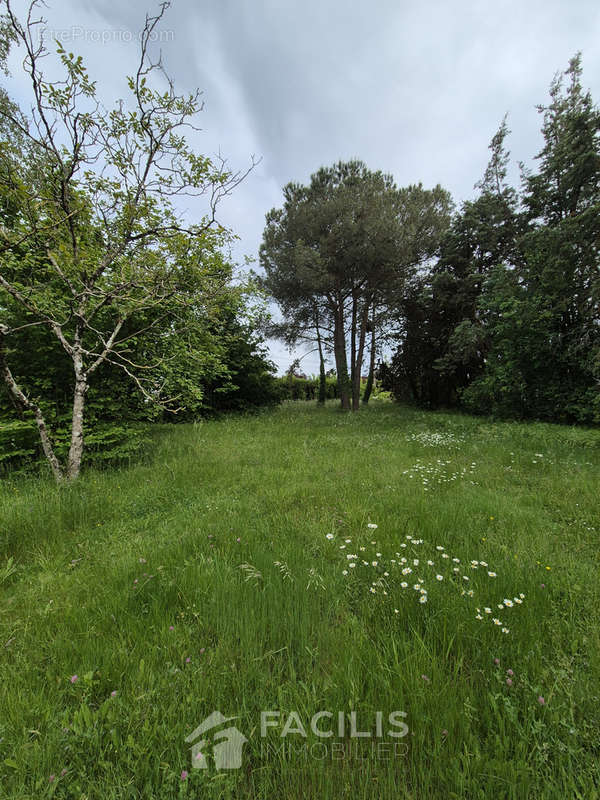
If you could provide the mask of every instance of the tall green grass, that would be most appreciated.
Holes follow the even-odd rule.
[[[45,478],[10,478],[0,483],[0,797],[22,800],[51,797],[96,800],[194,798],[595,798],[599,791],[600,674],[598,557],[600,433],[538,424],[504,424],[452,414],[423,413],[382,403],[348,416],[331,407],[291,403],[271,413],[160,430],[152,455],[126,469],[88,472],[73,486],[57,487]],[[375,712],[405,711],[409,732],[397,748],[372,748],[377,739],[345,740],[345,757],[326,739],[291,735],[282,741],[276,728],[260,738],[260,711],[297,712],[306,726],[314,712],[356,710],[360,727],[375,733]],[[431,586],[427,604],[381,572],[408,535],[424,539],[423,552],[438,545],[462,561],[484,560],[498,575],[471,572],[474,598],[464,597],[448,578]],[[215,708],[232,717],[247,739],[240,770],[192,769],[186,736]],[[524,593],[524,603],[499,614],[510,621],[510,634],[474,616],[479,597],[511,597]],[[369,566],[348,570],[346,554],[362,546],[378,566],[373,568],[374,595]]]

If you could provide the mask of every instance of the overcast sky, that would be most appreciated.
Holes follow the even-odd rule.
[[[600,101],[600,4],[595,0],[552,0],[423,2],[388,0],[355,3],[339,0],[175,0],[159,26],[164,62],[179,91],[202,88],[205,105],[193,144],[207,155],[220,151],[233,169],[244,169],[253,154],[263,160],[221,208],[220,219],[240,236],[233,255],[240,263],[245,255],[257,258],[266,211],[281,204],[281,187],[290,180],[306,182],[317,167],[357,156],[371,168],[391,172],[400,186],[421,181],[427,188],[439,183],[451,192],[457,204],[471,196],[488,160],[487,147],[504,114],[508,111],[514,175],[518,181],[517,161],[529,163],[540,148],[540,118],[535,105],[547,102],[549,85],[555,72],[566,68],[571,57],[580,49],[583,54],[584,85]],[[158,8],[148,0],[132,0],[121,9],[111,0],[50,0],[44,13],[49,31],[55,31],[69,49],[81,54],[107,103],[127,94],[124,77],[134,71],[137,39],[146,12]],[[22,104],[29,96],[17,59],[13,58],[11,91]],[[270,354],[283,371],[292,359],[281,345],[273,344]],[[303,360],[304,371],[317,372],[317,358]],[[189,215],[201,214],[202,209],[189,206]],[[12,3],[17,12],[26,6],[23,2]]]

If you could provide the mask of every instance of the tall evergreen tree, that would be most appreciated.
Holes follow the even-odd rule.
[[[520,256],[516,274],[497,272],[482,298],[490,346],[486,375],[468,391],[466,400],[475,408],[483,404],[491,410],[553,420],[588,422],[599,419],[598,366],[600,347],[599,285],[600,251],[600,112],[589,93],[582,89],[581,56],[576,54],[565,72],[556,76],[551,85],[549,105],[538,107],[543,119],[544,146],[536,158],[539,165],[537,172],[523,171],[523,205],[526,228],[518,243]]]

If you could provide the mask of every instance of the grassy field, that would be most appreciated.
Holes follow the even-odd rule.
[[[586,798],[599,797],[600,665],[599,515],[600,432],[537,424],[505,424],[457,415],[419,412],[382,403],[354,415],[293,403],[266,415],[160,429],[152,453],[126,469],[87,472],[75,486],[57,487],[43,478],[7,479],[0,486],[0,798],[22,800],[51,797],[96,800],[195,798]],[[216,770],[207,744],[208,769],[194,769],[187,736],[214,710],[220,710],[245,737],[241,768]],[[260,731],[263,711],[271,711],[270,725]]]

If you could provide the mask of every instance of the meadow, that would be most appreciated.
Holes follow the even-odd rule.
[[[307,403],[288,403],[270,413],[154,429],[152,446],[131,463],[116,470],[87,470],[74,485],[57,486],[46,476],[10,476],[0,481],[0,797],[4,800],[55,798],[110,800],[192,798],[516,798],[598,798],[600,791],[600,594],[598,578],[600,431],[534,423],[504,423],[456,414],[423,412],[379,401],[353,415]],[[195,768],[186,736],[217,709],[246,737],[240,769]]]

